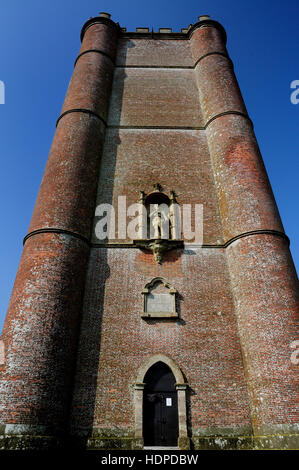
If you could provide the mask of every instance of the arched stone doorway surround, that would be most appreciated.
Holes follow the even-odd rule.
[[[147,371],[157,362],[163,362],[170,368],[176,380],[175,386],[177,391],[178,399],[178,416],[179,430],[178,445],[180,449],[190,449],[190,440],[187,433],[187,417],[186,396],[186,392],[188,385],[184,380],[183,374],[180,369],[174,361],[165,355],[161,354],[157,354],[147,359],[138,370],[134,387],[135,422],[135,438],[139,440],[143,440],[143,393],[145,385],[144,380]]]

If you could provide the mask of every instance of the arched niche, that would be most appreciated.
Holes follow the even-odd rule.
[[[155,191],[145,196],[144,201],[145,207],[150,206],[150,204],[166,204],[168,207],[170,204],[170,199],[165,193],[157,191]]]
[[[155,190],[148,194],[146,194],[142,191],[140,191],[140,197],[139,202],[145,207],[147,216],[147,222],[145,227],[144,224],[143,214],[140,218],[140,224],[142,228],[142,239],[153,240],[176,240],[181,239],[181,226],[180,219],[181,219],[179,206],[176,199],[176,195],[174,191],[171,191],[169,196],[163,192],[160,184],[156,183],[154,186]]]

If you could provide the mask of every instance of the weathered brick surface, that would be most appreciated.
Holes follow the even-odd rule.
[[[210,156],[204,131],[167,130],[121,129],[109,129],[106,134],[100,173],[98,189],[97,204],[112,202],[113,206],[117,208],[117,197],[126,195],[127,201],[127,206],[137,202],[140,196],[138,191],[153,192],[153,184],[159,182],[167,194],[173,189],[178,196],[177,200],[180,205],[187,204],[203,204],[204,243],[222,243],[222,229],[219,214]],[[97,242],[95,232],[93,232],[93,241]]]
[[[36,434],[56,437],[67,429],[77,341],[89,248],[88,241],[92,227],[98,172],[105,127],[101,119],[90,113],[72,112],[63,116],[59,121],[37,200],[29,231],[32,236],[27,239],[19,267],[3,331],[5,361],[1,384],[1,413],[0,422],[6,425],[6,431],[15,434]],[[109,100],[109,85],[106,78],[112,77],[111,62],[100,53],[89,53],[79,58],[68,91],[63,111],[69,111],[73,108],[84,108],[93,105],[89,112],[96,112],[104,118]],[[88,32],[86,49],[89,49],[93,29],[97,32],[93,37],[97,46],[99,29],[91,27]],[[115,27],[109,28],[111,45],[116,49]],[[103,42],[107,42],[107,26],[102,28]],[[32,234],[36,229],[42,233]],[[28,427],[20,429],[19,425]]]
[[[171,67],[192,67],[194,63],[189,45],[189,41],[177,40],[137,39],[119,38],[116,62],[116,66],[134,66]]]
[[[200,59],[207,54],[210,54],[216,52],[223,54],[227,54],[226,46],[223,40],[223,38],[220,32],[217,28],[211,27],[202,27],[195,30],[192,35],[190,39],[190,49],[192,56],[194,64]]]
[[[90,234],[90,225],[94,210],[94,197],[100,159],[100,153],[103,141],[104,131],[103,124],[95,117],[87,114],[77,113],[70,113],[62,118],[58,125],[43,178],[29,229],[29,232],[48,227],[69,230],[89,238]]]
[[[197,64],[195,68],[195,73],[197,78],[199,89],[199,93],[202,113],[206,122],[217,115],[224,112],[235,111],[247,114],[246,113],[246,109],[242,99],[238,92],[238,86],[233,71],[231,63],[227,58],[220,55],[211,55],[206,57]]]
[[[219,209],[221,217],[225,241],[240,234],[256,230],[270,229],[283,232],[281,221],[255,137],[250,124],[246,118],[234,115],[222,116],[210,123],[206,131],[214,173],[218,199]]]
[[[104,55],[94,52],[83,54],[77,61],[62,110],[62,113],[72,109],[85,109],[94,112],[106,121],[109,103],[107,98],[110,94],[113,74],[113,65],[110,59]]]
[[[118,36],[117,29],[115,24],[96,23],[89,26],[86,30],[84,34],[84,39],[80,48],[79,55],[86,51],[95,50],[103,52],[109,56],[114,62],[118,49],[117,42],[118,44]]]
[[[39,233],[27,239],[15,284],[3,333],[4,348],[1,367],[3,397],[0,423],[6,424],[6,432],[25,434],[24,440],[11,442],[7,446],[35,447],[26,434],[46,435],[49,443],[70,426],[74,436],[93,436],[88,445],[94,448],[109,445],[120,448],[143,445],[135,440],[134,390],[138,369],[152,356],[160,353],[175,361],[187,382],[188,431],[195,448],[296,447],[297,412],[296,365],[291,363],[290,343],[295,340],[298,286],[296,275],[278,212],[254,134],[226,50],[223,32],[216,22],[202,21],[181,37],[128,37],[110,20],[98,18],[88,22],[80,52],[63,108],[64,115],[59,121],[29,231],[54,229],[68,233]],[[127,196],[127,206],[138,201],[141,191],[152,192],[154,183],[160,183],[166,195],[175,190],[180,204],[203,204],[205,247],[178,249],[165,253],[162,265],[157,264],[150,252],[127,245],[122,248],[100,246],[94,234],[94,204],[113,203],[116,210],[118,196]],[[145,320],[141,318],[144,286],[156,276],[162,276],[178,290],[179,320]]]
[[[242,359],[224,250],[199,249],[187,252],[176,258],[170,257],[160,266],[153,262],[153,256],[146,258],[135,249],[117,249],[93,249],[89,266],[78,356],[77,378],[73,408],[73,428],[87,428],[93,426],[103,433],[117,428],[134,435],[134,416],[133,385],[136,380],[137,370],[147,358],[155,354],[162,353],[175,360],[183,372],[190,387],[190,416],[193,432],[200,428],[250,426],[250,417]],[[178,291],[181,298],[179,302],[180,320],[174,321],[145,320],[141,318],[143,302],[141,292],[144,287],[155,275],[165,277]]]
[[[62,109],[62,113],[72,109],[85,109],[95,113],[105,120],[107,119],[107,115],[114,67],[113,63],[115,59],[117,40],[117,32],[116,28],[105,24],[96,24],[90,26],[85,33],[84,38],[70,83]]]
[[[258,434],[266,434],[277,425],[284,425],[286,434],[288,429],[299,422],[298,395],[298,365],[292,364],[290,343],[298,337],[298,281],[287,246],[286,241],[278,237],[263,235],[239,239],[227,248],[227,253],[232,283],[232,291],[234,295],[241,342],[243,353],[252,410],[252,420]]]
[[[76,349],[77,331],[84,286],[84,276],[88,255],[88,247],[80,240],[64,235],[46,233],[30,238],[25,245],[8,310],[2,336],[5,346],[5,364],[1,383],[1,419],[2,423],[44,425],[49,433],[63,431],[67,417],[70,389]]]
[[[198,91],[195,78],[194,71],[187,69],[161,69],[117,68],[114,75],[113,88],[109,113],[109,125],[144,126],[151,126],[184,127],[189,126],[194,127],[203,125],[199,111],[200,105],[198,98]]]

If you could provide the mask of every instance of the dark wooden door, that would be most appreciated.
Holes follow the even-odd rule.
[[[145,384],[143,406],[143,428],[144,444],[148,446],[177,446],[178,436],[178,417],[177,394],[175,387],[175,379],[170,369],[163,362],[158,362],[150,368],[145,377]]]

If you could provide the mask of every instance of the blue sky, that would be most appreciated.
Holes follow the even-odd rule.
[[[0,105],[1,138],[0,143],[0,172],[1,178],[0,193],[2,210],[0,240],[0,331],[2,327],[22,250],[22,240],[28,229],[36,197],[55,130],[55,122],[60,112],[73,67],[80,45],[80,30],[86,20],[102,11],[112,13],[112,19],[133,32],[136,27],[147,26],[156,30],[160,27],[172,27],[175,32],[195,21],[200,14],[207,14],[222,23],[228,33],[228,48],[249,114],[253,121],[257,137],[286,232],[291,240],[291,249],[297,269],[299,265],[298,214],[298,139],[299,105],[292,105],[290,99],[290,83],[294,80],[299,80],[299,4],[298,0],[273,1],[253,0],[184,0],[121,1],[117,0],[52,0],[48,2],[37,0],[10,0],[2,3],[0,23],[0,79],[5,85],[5,104]]]

